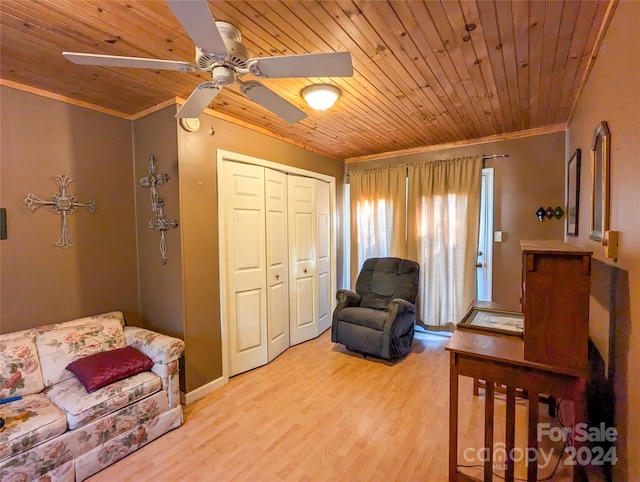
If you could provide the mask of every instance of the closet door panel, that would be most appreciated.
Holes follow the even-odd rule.
[[[331,285],[330,274],[330,238],[331,234],[330,213],[331,213],[329,184],[316,179],[316,220],[317,238],[316,260],[317,292],[315,297],[318,301],[317,308],[318,330],[318,335],[330,327],[331,323],[330,302],[330,289]]]
[[[288,225],[287,186],[287,174],[265,168],[266,238],[267,274],[267,284],[268,288],[267,301],[268,360],[271,361],[289,347],[289,297],[288,274]]]
[[[289,206],[289,254],[290,264],[289,268],[290,290],[290,345],[298,344],[318,336],[317,321],[317,287],[315,254],[316,250],[315,192],[316,180],[308,178],[295,176],[289,176],[288,180]]]
[[[235,302],[236,318],[235,323],[237,336],[236,337],[236,351],[239,355],[249,350],[259,349],[262,343],[260,321],[262,308],[261,297],[262,299],[261,290],[250,290],[236,293]]]
[[[224,204],[225,226],[225,241],[227,269],[227,323],[230,338],[229,345],[230,375],[235,375],[267,363],[267,304],[265,231],[264,168],[232,162],[225,162],[222,174],[222,180],[220,192]]]

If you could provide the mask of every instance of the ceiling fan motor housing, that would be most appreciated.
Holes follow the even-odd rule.
[[[227,49],[227,53],[207,53],[196,46],[196,63],[202,70],[207,71],[212,70],[214,66],[223,65],[244,69],[246,69],[249,56],[249,52],[247,48],[241,44],[241,33],[236,27],[226,22],[216,21],[216,25]]]

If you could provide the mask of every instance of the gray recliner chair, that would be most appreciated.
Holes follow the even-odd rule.
[[[338,304],[333,314],[332,331],[331,338],[333,342],[343,344],[350,350],[390,360],[402,357],[410,351],[413,339],[416,316],[415,304],[419,280],[419,264],[413,261],[399,258],[389,257],[385,258],[370,258],[365,261],[356,283],[356,292],[342,289],[337,291]]]

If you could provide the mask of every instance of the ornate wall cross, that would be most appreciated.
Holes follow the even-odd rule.
[[[170,229],[174,229],[178,227],[178,222],[175,220],[168,220],[164,213],[164,201],[159,195],[158,190],[156,186],[167,183],[170,178],[167,174],[157,174],[157,169],[155,157],[151,154],[149,168],[149,176],[140,179],[139,182],[142,187],[151,187],[151,199],[152,209],[156,218],[148,222],[149,228],[159,230],[161,235],[160,246],[161,258],[163,266],[167,261],[167,254],[166,231]]]
[[[70,247],[74,244],[68,235],[67,226],[67,216],[76,212],[79,207],[86,208],[93,214],[97,210],[97,205],[94,198],[85,203],[78,203],[76,197],[67,192],[67,187],[74,179],[60,173],[53,178],[54,182],[59,186],[60,191],[51,195],[50,200],[46,201],[40,199],[30,192],[24,201],[28,208],[33,212],[46,205],[50,212],[57,215],[61,215],[61,235],[55,245],[62,248],[66,248]]]

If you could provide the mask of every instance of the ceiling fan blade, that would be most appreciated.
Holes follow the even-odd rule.
[[[178,118],[197,118],[216,96],[222,88],[214,86],[214,84],[210,82],[205,82],[198,85],[188,98],[184,105],[180,108],[175,117]]]
[[[242,93],[255,102],[261,105],[281,118],[290,123],[295,123],[307,117],[306,113],[260,83],[256,81],[246,81],[239,86]]]
[[[353,75],[353,70],[350,52],[336,52],[334,53],[307,54],[257,58],[248,60],[248,66],[251,72],[260,77],[269,78],[312,77],[349,77]]]
[[[223,57],[227,55],[228,50],[217,27],[206,0],[167,0],[167,5],[171,9],[195,44],[205,52]]]
[[[73,63],[83,65],[92,65],[110,67],[120,67],[143,68],[166,70],[172,70],[190,72],[197,70],[196,66],[187,62],[131,57],[116,56],[93,54],[70,52],[62,52],[63,56]]]

